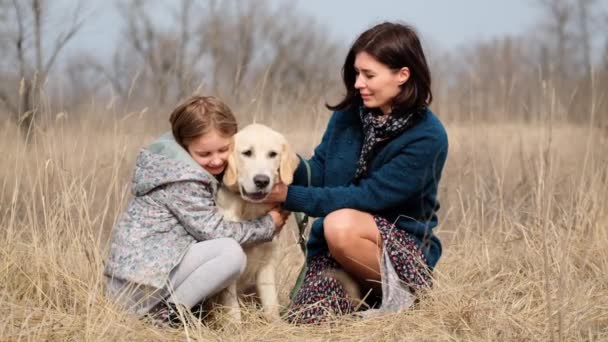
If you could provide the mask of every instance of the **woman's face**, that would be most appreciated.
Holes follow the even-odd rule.
[[[213,175],[219,175],[224,171],[230,151],[230,145],[233,138],[222,135],[215,130],[211,130],[203,135],[191,141],[187,146],[187,150],[194,160],[203,168]]]
[[[399,94],[401,90],[400,86],[409,79],[410,73],[408,68],[404,67],[399,70],[393,70],[380,62],[366,52],[362,51],[355,56],[355,61],[354,66],[356,73],[355,87],[359,92],[365,106],[369,108],[380,108],[384,114],[390,113],[392,102],[395,96]]]

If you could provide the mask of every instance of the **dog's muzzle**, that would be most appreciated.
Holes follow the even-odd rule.
[[[248,191],[243,187],[241,187],[241,192],[245,198],[254,201],[260,201],[266,198],[270,191],[268,187],[270,183],[270,177],[268,176],[259,174],[253,177],[253,182],[255,186],[255,191]]]
[[[241,187],[241,192],[243,197],[248,200],[253,201],[261,201],[266,198],[269,193],[269,191],[263,191],[247,192],[244,187]]]

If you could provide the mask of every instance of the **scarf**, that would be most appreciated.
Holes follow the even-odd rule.
[[[369,163],[373,156],[373,152],[380,142],[389,140],[397,136],[401,133],[415,124],[416,118],[421,117],[426,108],[421,108],[404,115],[398,115],[394,112],[389,115],[386,120],[382,121],[377,120],[378,116],[361,105],[359,113],[363,126],[364,138],[356,172],[355,171],[354,181],[357,181],[367,175]]]

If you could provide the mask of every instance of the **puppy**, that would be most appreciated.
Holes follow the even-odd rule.
[[[222,209],[225,219],[232,221],[240,221],[258,218],[266,214],[272,206],[261,202],[267,197],[274,185],[279,181],[289,185],[293,179],[293,174],[300,160],[289,146],[284,136],[268,127],[260,124],[252,124],[242,129],[235,135],[233,149],[228,159],[228,165],[217,198],[217,204]],[[237,296],[253,288],[259,297],[262,305],[264,317],[270,321],[280,320],[275,275],[277,262],[278,242],[274,240],[269,242],[243,247],[247,256],[247,267],[236,283],[230,286],[220,294],[220,301],[228,310],[229,315],[236,323],[242,320]]]

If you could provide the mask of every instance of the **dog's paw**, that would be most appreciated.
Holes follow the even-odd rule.
[[[282,320],[281,319],[278,308],[275,309],[267,310],[263,313],[263,317],[267,322],[272,323],[280,322]]]

